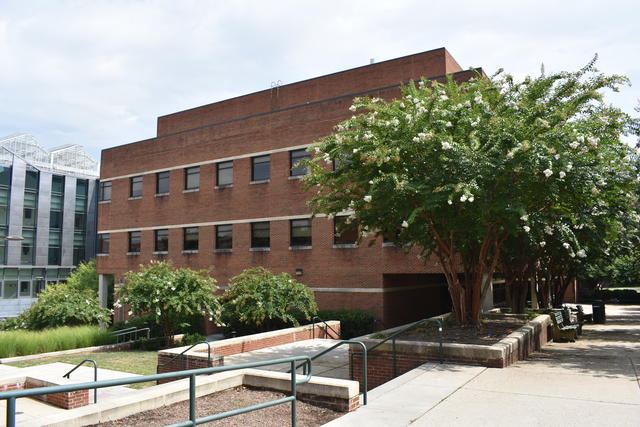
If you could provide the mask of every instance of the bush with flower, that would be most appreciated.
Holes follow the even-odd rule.
[[[138,316],[150,314],[155,317],[156,323],[160,325],[168,342],[173,341],[173,336],[178,328],[185,327],[185,320],[199,314],[217,323],[221,315],[221,307],[218,297],[214,295],[217,288],[215,280],[207,275],[206,271],[196,271],[186,268],[175,269],[170,262],[159,262],[153,261],[147,265],[141,265],[138,272],[130,271],[125,276],[125,281],[116,291],[117,299],[114,303],[114,308],[128,307],[128,314]]]
[[[623,133],[638,132],[631,117],[602,101],[602,91],[628,83],[625,77],[603,75],[594,70],[593,62],[577,72],[561,72],[515,82],[512,76],[499,73],[489,78],[481,75],[459,84],[450,78],[444,83],[423,80],[403,87],[400,99],[386,101],[376,98],[356,98],[351,109],[356,115],[336,126],[336,132],[319,141],[312,149],[317,155],[307,163],[311,172],[305,179],[307,187],[317,190],[311,202],[314,212],[329,214],[348,213],[353,221],[381,235],[397,233],[397,242],[420,250],[425,260],[434,253],[447,280],[454,314],[461,324],[479,324],[482,297],[488,288],[506,240],[515,235],[529,236],[540,246],[545,227],[553,227],[560,219],[574,224],[578,215],[587,212],[606,202],[601,193],[625,199],[632,207],[638,196],[631,189],[637,185],[636,153],[619,139]],[[576,246],[574,252],[584,250],[587,255],[589,250]],[[521,220],[528,214],[530,221]]]

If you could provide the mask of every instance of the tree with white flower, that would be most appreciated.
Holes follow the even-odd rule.
[[[221,305],[218,297],[214,295],[217,288],[215,279],[209,277],[206,270],[196,271],[186,268],[174,269],[170,262],[159,262],[153,261],[147,265],[141,265],[138,272],[131,271],[126,274],[124,283],[117,289],[117,299],[113,306],[117,308],[126,306],[130,307],[130,313],[137,316],[149,314],[154,315],[168,343],[172,342],[176,330],[180,327],[186,327],[185,320],[200,315],[209,320],[218,323],[221,317]]]
[[[506,239],[514,235],[552,231],[543,225],[523,224],[520,218],[525,214],[550,212],[562,216],[562,205],[578,206],[583,197],[593,197],[592,187],[600,190],[608,169],[615,168],[617,181],[609,185],[624,187],[632,173],[631,163],[623,160],[631,148],[620,141],[620,135],[630,131],[632,120],[621,111],[602,102],[602,91],[628,83],[625,77],[600,75],[591,64],[576,72],[562,72],[516,82],[510,75],[497,74],[489,78],[479,75],[467,82],[457,83],[450,78],[446,83],[424,81],[403,87],[401,98],[386,102],[376,99],[356,98],[353,104],[356,115],[338,125],[335,133],[324,138],[314,148],[321,154],[308,161],[311,172],[305,179],[306,185],[320,190],[310,202],[314,212],[330,214],[352,211],[354,221],[382,235],[399,231],[395,240],[409,248],[418,248],[425,260],[433,254],[447,280],[454,314],[461,324],[479,324],[482,296],[489,286]],[[335,171],[328,168],[322,157],[337,160]],[[365,202],[364,196],[371,196],[372,202]]]

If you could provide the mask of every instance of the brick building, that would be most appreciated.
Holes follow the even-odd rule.
[[[373,314],[388,326],[447,311],[450,303],[444,280],[434,263],[425,264],[415,256],[379,239],[370,247],[366,241],[356,247],[348,233],[334,236],[334,221],[324,217],[312,218],[305,202],[309,196],[298,179],[305,171],[294,166],[313,142],[328,134],[338,122],[350,116],[349,108],[355,96],[398,97],[400,84],[423,77],[439,79],[452,72],[457,80],[466,80],[475,74],[463,70],[445,49],[441,48],[286,85],[159,117],[156,137],[104,150],[102,154],[99,199],[98,269],[103,297],[122,279],[124,273],[152,260],[172,260],[175,265],[208,270],[223,288],[229,279],[247,267],[261,265],[275,272],[287,271],[313,289],[321,309],[363,309]]]

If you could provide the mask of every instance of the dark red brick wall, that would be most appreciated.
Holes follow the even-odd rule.
[[[64,409],[72,409],[88,405],[89,403],[89,389],[75,391],[33,396],[33,398]],[[25,389],[39,388],[39,386],[34,385],[27,381],[24,386]]]

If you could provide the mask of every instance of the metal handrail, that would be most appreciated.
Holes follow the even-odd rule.
[[[120,330],[114,331],[111,333],[116,339],[117,343],[121,343],[120,338],[124,336],[128,336],[128,341],[132,341],[131,336],[133,334],[135,334],[135,338],[132,340],[136,340],[140,337],[137,335],[141,332],[146,331],[146,336],[147,340],[150,339],[150,327],[143,328],[131,327],[132,328],[127,328]],[[122,342],[127,342],[126,340]]]
[[[95,360],[90,359],[86,359],[79,363],[73,368],[70,371],[63,375],[63,379],[64,378],[70,379],[70,374],[72,373],[82,365],[86,362],[90,362],[93,364],[94,368],[94,382],[97,382],[97,364]],[[97,388],[94,388],[94,404],[97,403]]]
[[[181,352],[181,353],[176,355],[168,361],[161,364],[157,364],[156,373],[159,373],[160,368],[167,365],[182,355],[196,346],[202,344],[206,344],[208,348],[208,352],[207,365],[211,367],[211,347],[208,341],[199,341]],[[186,362],[184,363],[186,364],[185,369],[188,368],[188,358],[185,358]]]
[[[363,363],[363,379],[364,383],[363,400],[363,404],[367,406],[367,393],[368,389],[367,370],[367,353],[368,351],[364,343],[359,341],[343,340],[328,348],[316,354],[309,359],[312,361],[345,344],[350,345],[358,345],[362,347],[362,353],[357,354],[364,354]],[[306,374],[305,368],[306,364],[297,365],[296,369],[303,367],[303,374]],[[351,368],[350,373],[354,370]]]
[[[323,323],[324,323],[325,327],[325,332],[327,328],[330,329],[339,339],[342,335],[339,333],[333,328],[324,320],[318,316],[313,316],[312,319],[312,338],[316,339],[315,338],[315,326],[316,320],[318,320]]]
[[[17,398],[75,391],[96,388],[101,388],[184,377],[189,376],[189,420],[170,427],[192,426],[225,418],[284,403],[291,402],[292,406],[292,426],[296,426],[296,386],[309,382],[312,376],[312,360],[307,356],[294,356],[284,358],[226,366],[203,368],[174,372],[106,380],[84,383],[53,386],[30,389],[16,390],[0,392],[0,400],[7,400],[6,409],[6,427],[15,427],[16,403]],[[222,372],[277,364],[290,363],[292,368],[291,375],[291,395],[287,397],[201,418],[196,418],[196,393],[195,384],[197,375],[210,374]],[[308,374],[298,381],[295,368],[296,362],[304,360],[308,366]]]
[[[396,337],[413,328],[425,323],[435,323],[438,325],[439,339],[439,349],[440,363],[444,363],[443,346],[443,328],[441,319],[428,318],[418,321],[405,327],[389,336],[373,346],[368,348],[369,353],[370,352],[388,341],[392,339],[393,367],[393,376],[397,377],[397,364],[396,341]]]

